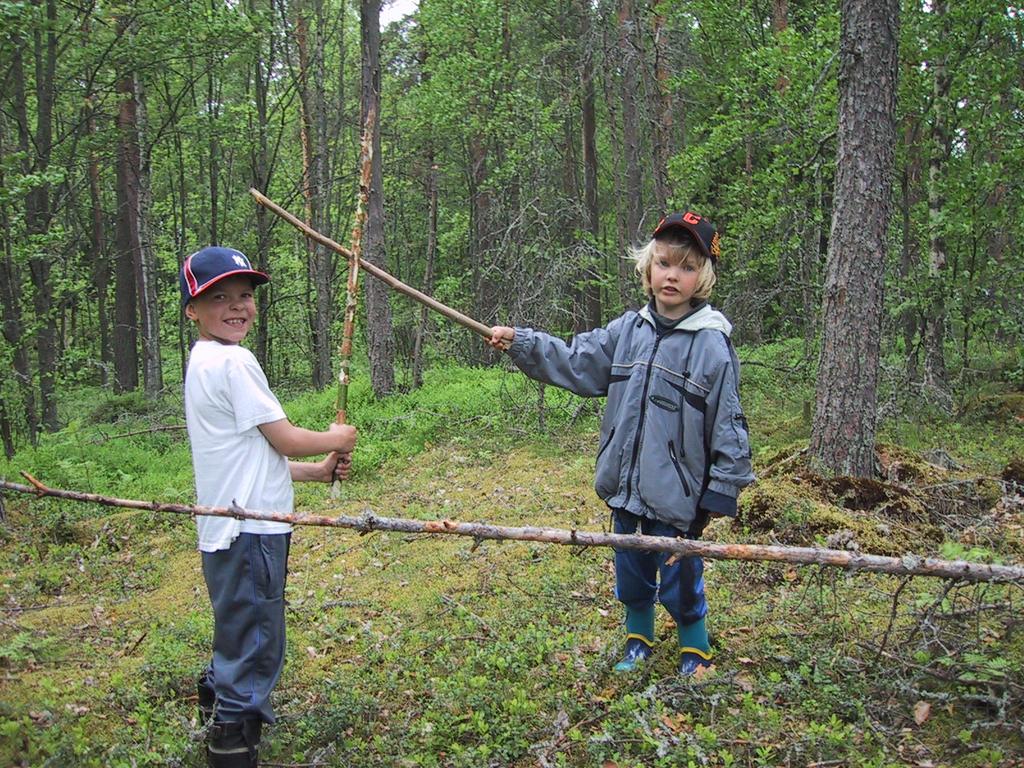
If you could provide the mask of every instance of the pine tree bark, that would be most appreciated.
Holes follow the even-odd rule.
[[[897,0],[841,0],[840,87],[837,163],[832,227],[823,300],[823,337],[810,450],[825,470],[841,475],[872,476],[875,470],[874,446],[877,414],[876,402],[883,303],[883,282],[890,212],[895,132],[899,6]]]
[[[367,221],[363,237],[363,256],[369,263],[386,268],[381,140],[383,117],[380,110],[380,0],[361,0],[361,44],[362,54],[361,125],[365,124],[365,117],[371,110],[377,117],[377,126],[373,134],[372,180],[369,197]],[[386,288],[374,281],[365,286],[368,349],[371,371],[371,383],[374,393],[379,397],[392,393],[395,385],[394,366],[394,345],[390,304]]]
[[[599,233],[598,163],[596,129],[596,117],[593,51],[595,47],[592,37],[592,12],[590,3],[585,0],[576,0],[580,23],[579,49],[580,53],[579,70],[581,93],[581,117],[584,193],[585,231],[591,235],[591,242],[587,244],[592,253],[587,265],[587,276],[584,289],[587,328],[596,328],[602,324],[602,311],[600,269],[597,246]]]
[[[668,35],[666,28],[665,4],[664,0],[657,0],[652,4],[654,57],[655,56],[653,97],[656,117],[654,121],[654,166],[653,170],[655,198],[658,217],[665,214],[672,195],[668,173],[668,166],[673,150],[673,99],[669,88]]]
[[[637,114],[636,100],[638,87],[639,49],[637,38],[637,25],[633,0],[621,0],[619,8],[619,52],[622,72],[621,93],[623,132],[623,147],[625,155],[625,236],[628,243],[636,242],[640,235],[643,207],[640,149],[640,131]],[[624,306],[634,308],[637,304],[631,266],[625,259],[619,259],[619,286],[620,298]]]

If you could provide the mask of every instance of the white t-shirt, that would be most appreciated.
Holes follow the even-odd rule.
[[[287,418],[280,404],[270,389],[265,375],[253,354],[244,347],[200,339],[190,353],[185,380],[185,413],[192,454],[198,504],[208,506],[230,506],[233,502],[246,509],[289,513],[293,512],[293,490],[287,458],[276,451],[259,430],[259,425]],[[240,533],[278,534],[292,531],[288,523],[209,516],[197,516],[199,550],[209,552],[228,548]]]

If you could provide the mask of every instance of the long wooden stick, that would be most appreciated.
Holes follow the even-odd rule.
[[[348,386],[350,382],[349,372],[358,295],[358,275],[362,250],[362,236],[367,217],[369,190],[371,181],[373,154],[373,134],[375,122],[375,111],[371,108],[367,113],[361,145],[361,156],[359,186],[356,211],[350,240],[351,248],[347,256],[349,264],[342,340],[339,351],[340,365],[336,403],[337,423],[344,424],[346,418]]]
[[[358,296],[358,277],[363,233],[368,213],[368,200],[372,174],[373,152],[373,134],[375,127],[375,110],[371,108],[366,116],[361,144],[359,188],[357,195],[357,206],[350,240],[351,246],[348,256],[348,273],[342,339],[339,350],[339,370],[336,400],[336,423],[346,424],[348,388],[350,381],[350,365]],[[334,500],[341,497],[340,481],[336,478],[332,484],[330,495]]]
[[[960,560],[943,560],[907,554],[899,558],[820,548],[720,543],[638,535],[616,534],[534,527],[505,527],[482,523],[465,523],[445,519],[428,521],[381,517],[368,510],[359,516],[331,516],[249,510],[238,507],[214,507],[113,498],[97,494],[49,488],[27,473],[21,472],[32,485],[28,486],[0,480],[0,489],[46,497],[52,497],[116,507],[191,515],[204,515],[284,522],[291,524],[355,529],[364,533],[379,530],[409,533],[450,534],[480,539],[533,541],[571,546],[606,547],[671,553],[680,556],[695,555],[711,559],[778,562],[799,565],[815,565],[833,567],[849,571],[866,571],[893,575],[934,577],[969,582],[1004,582],[1024,586],[1024,566],[976,563]]]
[[[444,304],[414,288],[408,286],[379,267],[359,257],[358,263],[360,267],[395,290],[425,305],[486,339],[491,338],[491,328]],[[255,188],[251,188],[250,193],[257,203],[279,216],[304,234],[347,258],[351,258],[351,251],[330,238],[324,235],[273,202]]]

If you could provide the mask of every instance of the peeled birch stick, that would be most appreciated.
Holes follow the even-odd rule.
[[[741,544],[730,544],[658,537],[532,527],[507,527],[481,523],[468,523],[446,520],[429,521],[381,517],[368,510],[359,516],[330,516],[248,510],[237,507],[214,507],[113,498],[96,494],[48,488],[26,472],[21,472],[32,485],[28,486],[0,480],[0,489],[116,507],[191,515],[204,515],[284,522],[296,525],[348,528],[366,533],[377,530],[410,533],[448,534],[470,537],[475,539],[532,541],[573,546],[601,546],[635,550],[668,552],[680,556],[694,555],[712,559],[780,562],[789,564],[829,566],[849,571],[863,571],[905,576],[925,576],[969,582],[1003,582],[1024,586],[1024,566],[975,563],[962,560],[943,560],[908,554],[899,558],[820,548]]]

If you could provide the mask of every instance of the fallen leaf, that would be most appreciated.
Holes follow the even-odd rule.
[[[915,704],[913,714],[914,720],[917,725],[921,725],[930,718],[931,704],[925,701],[919,701]]]
[[[661,716],[661,721],[672,733],[677,734],[686,729],[687,725],[687,717],[685,714],[671,715],[666,714]]]
[[[618,764],[611,760],[605,760],[602,764],[602,768],[618,768]]]
[[[691,680],[698,681],[704,677],[713,674],[716,668],[714,664],[705,667],[703,666],[697,668],[692,676]]]

